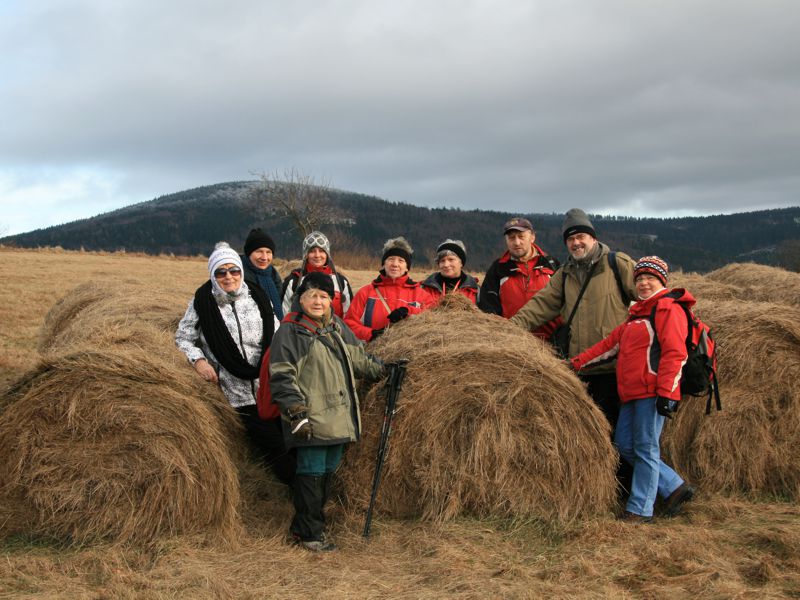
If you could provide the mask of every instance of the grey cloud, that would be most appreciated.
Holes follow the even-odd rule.
[[[800,141],[800,10],[793,1],[557,2],[177,2],[156,3],[83,1],[38,3],[2,19],[0,76],[10,84],[0,99],[0,110],[15,117],[0,124],[0,159],[6,165],[98,165],[126,175],[124,195],[162,193],[295,165],[342,188],[418,204],[490,208],[514,211],[559,211],[576,204],[594,211],[643,214],[709,213],[798,204],[796,168]]]

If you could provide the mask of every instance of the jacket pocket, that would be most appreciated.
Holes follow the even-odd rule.
[[[330,394],[325,394],[322,396],[323,404],[323,410],[328,410],[340,407],[346,404],[345,396],[344,392],[340,390],[338,392]]]

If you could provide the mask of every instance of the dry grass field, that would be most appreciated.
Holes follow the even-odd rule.
[[[172,537],[140,546],[97,544],[71,545],[25,535],[7,536],[0,541],[0,598],[446,598],[800,598],[800,506],[779,499],[730,497],[703,488],[682,516],[645,525],[627,525],[614,520],[611,515],[559,525],[537,521],[461,518],[442,524],[377,517],[369,543],[359,536],[364,517],[339,506],[332,507],[333,532],[340,550],[326,555],[313,555],[285,544],[283,535],[292,512],[288,495],[278,484],[243,473],[248,505],[240,510],[246,533],[234,542],[222,546],[199,537]],[[205,259],[0,248],[0,324],[0,386],[5,387],[37,363],[37,337],[47,311],[67,290],[89,281],[111,286],[127,283],[147,284],[160,293],[172,292],[185,303],[207,276]],[[374,272],[345,270],[356,289],[374,277]]]

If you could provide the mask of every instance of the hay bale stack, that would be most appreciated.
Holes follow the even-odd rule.
[[[706,301],[700,299],[698,312],[711,326],[718,344],[720,387],[724,411],[704,417],[705,400],[685,398],[675,420],[665,428],[662,446],[678,470],[708,489],[723,490],[733,493],[773,493],[800,499],[800,309],[783,304],[734,301]]]
[[[393,326],[370,349],[385,360],[410,359],[377,506],[380,514],[442,521],[461,515],[531,517],[562,521],[609,510],[614,502],[616,457],[610,441],[608,424],[579,381],[541,341],[499,317],[486,315],[457,295],[449,306],[445,304]],[[346,497],[355,507],[367,506],[384,401],[376,385],[363,401],[363,440],[348,451],[341,476]]]
[[[770,302],[800,306],[800,273],[791,272],[782,268],[752,263],[733,263],[707,274],[708,279],[735,287],[742,291],[737,297],[747,300]]]
[[[284,280],[293,270],[301,268],[303,263],[303,259],[284,260],[280,265],[276,265],[278,272]]]
[[[705,276],[694,272],[686,273],[679,271],[670,273],[669,287],[674,288],[683,288],[689,291],[694,297],[703,299],[707,301],[714,300],[729,300],[735,298],[739,298],[743,292],[740,288],[717,281],[712,280]]]
[[[86,283],[73,288],[51,308],[40,331],[38,349],[42,353],[63,351],[82,343],[89,343],[94,347],[112,345],[127,345],[132,343],[161,352],[162,346],[150,338],[160,332],[174,333],[187,305],[187,298],[178,296],[173,292],[140,285],[122,284],[112,287],[96,283]]]
[[[101,539],[125,542],[145,542],[166,534],[203,532],[213,538],[234,539],[238,533],[240,494],[238,466],[244,458],[241,424],[219,389],[200,380],[174,345],[174,329],[185,308],[186,299],[144,286],[123,285],[112,288],[89,284],[72,289],[48,314],[39,337],[43,356],[38,366],[13,385],[0,400],[0,444],[4,451],[0,466],[0,520],[3,530],[31,532],[77,541]]]
[[[774,397],[776,391],[800,392],[800,308],[774,303],[746,302],[734,300],[708,302],[701,298],[698,302],[698,313],[711,326],[713,334],[719,345],[719,369],[724,379],[724,385],[761,390]]]
[[[0,418],[0,445],[4,450],[0,468],[0,505],[6,514],[14,513],[14,521],[3,524],[6,531],[23,531],[76,541],[103,539],[125,542],[144,541],[177,533],[201,533],[232,540],[237,533],[239,494],[236,463],[238,452],[232,433],[239,425],[222,397],[214,397],[183,365],[166,362],[139,349],[116,349],[51,356],[11,387],[2,400]]]

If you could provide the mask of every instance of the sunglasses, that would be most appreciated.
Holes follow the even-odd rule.
[[[223,278],[228,274],[234,277],[240,276],[242,270],[238,267],[232,267],[230,268],[221,268],[214,271],[214,276],[219,279]]]

